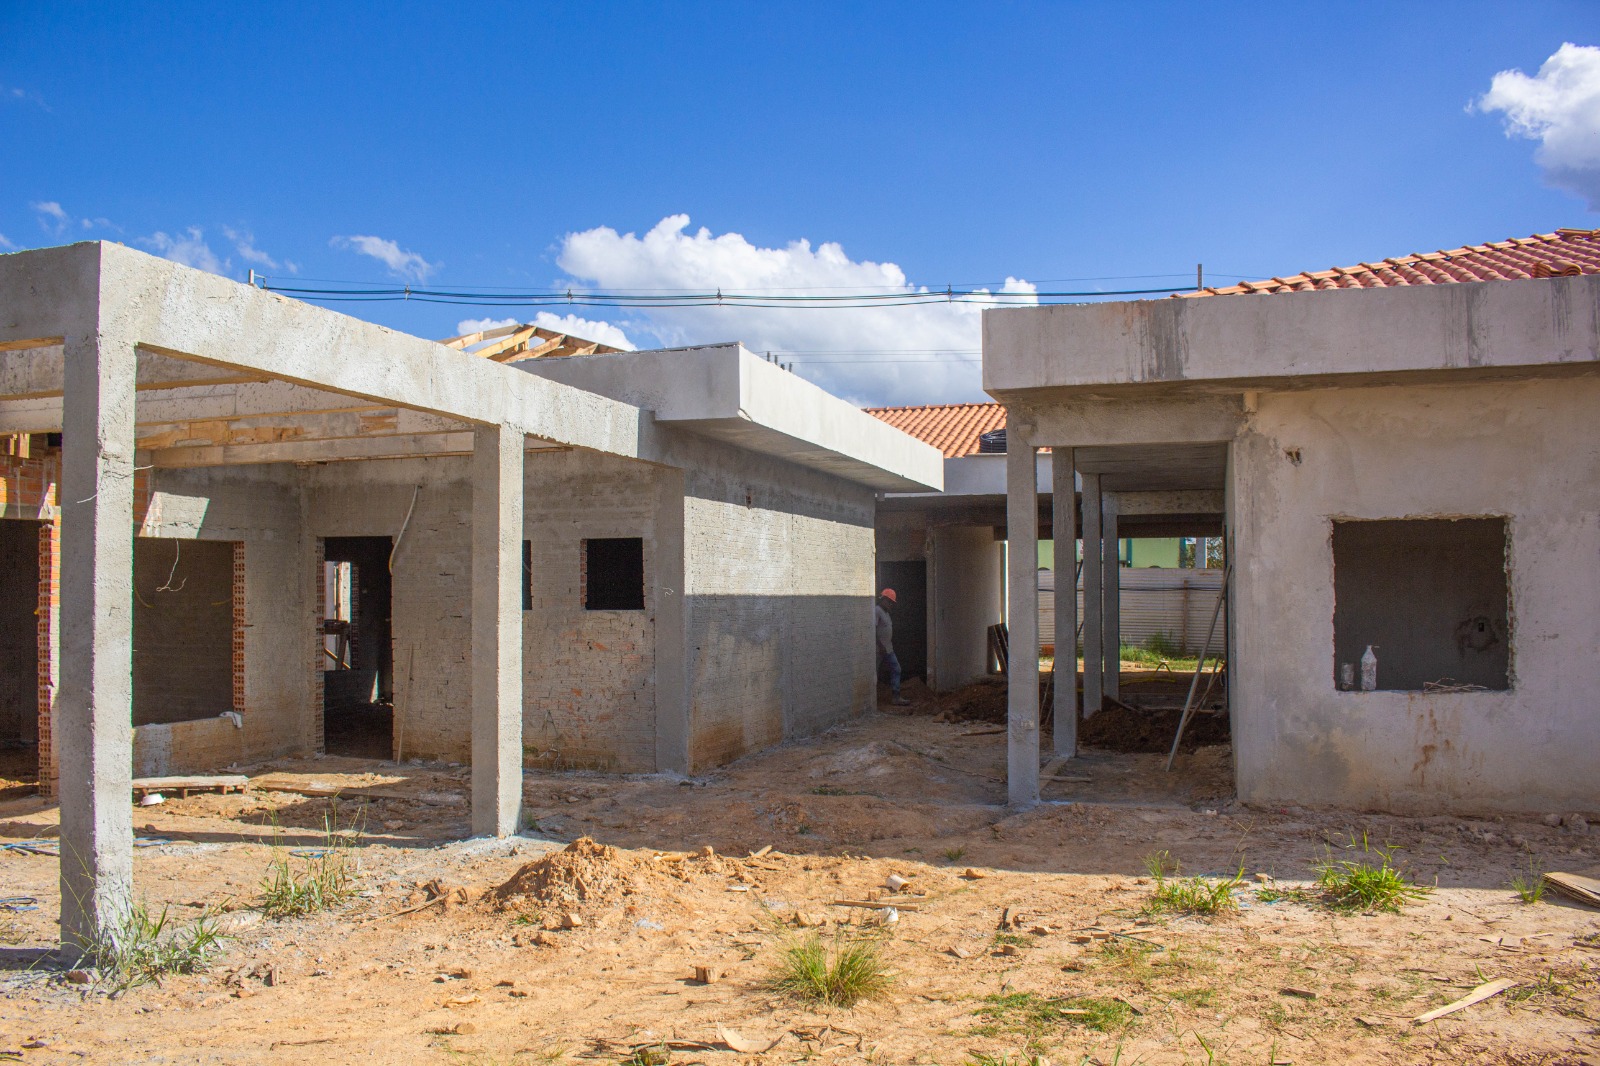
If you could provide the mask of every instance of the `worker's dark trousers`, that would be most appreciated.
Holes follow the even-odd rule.
[[[900,694],[902,675],[901,667],[895,654],[891,651],[882,654],[879,661],[879,679],[890,685],[892,698],[899,698]]]

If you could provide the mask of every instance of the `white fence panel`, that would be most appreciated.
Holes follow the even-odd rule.
[[[1197,655],[1209,627],[1223,577],[1223,569],[1126,568],[1121,568],[1121,637],[1123,645],[1142,646],[1158,633],[1174,646]],[[1039,634],[1041,647],[1054,644],[1054,571],[1039,571]],[[1077,595],[1079,627],[1083,619],[1083,593],[1080,579]],[[1225,625],[1225,609],[1218,631]]]

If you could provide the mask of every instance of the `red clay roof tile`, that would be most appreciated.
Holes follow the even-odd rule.
[[[1263,294],[1348,288],[1367,288],[1574,276],[1600,273],[1600,230],[1560,229],[1552,233],[1442,251],[1421,253],[1326,270],[1177,294],[1179,298],[1241,294]]]
[[[899,407],[866,408],[867,412],[894,427],[941,450],[948,459],[978,454],[980,434],[1005,427],[1005,408],[997,403],[966,403]]]

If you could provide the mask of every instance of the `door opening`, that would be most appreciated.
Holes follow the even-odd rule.
[[[391,610],[392,580],[388,565],[393,540],[386,536],[327,538],[324,542],[322,635],[323,663],[324,750],[327,754],[384,759],[394,757],[393,663]]]
[[[925,681],[927,672],[927,565],[925,561],[879,562],[878,567],[879,589],[894,588],[897,598],[892,614],[894,650],[901,666],[903,679],[917,678]]]

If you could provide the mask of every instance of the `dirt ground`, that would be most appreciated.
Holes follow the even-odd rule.
[[[468,769],[326,758],[255,766],[247,795],[196,795],[137,810],[136,895],[187,917],[226,904],[230,940],[210,970],[109,996],[102,985],[73,985],[41,949],[57,938],[57,859],[25,850],[0,850],[0,895],[36,897],[37,910],[0,911],[0,1062],[36,1063],[625,1063],[637,1045],[678,1040],[672,1063],[1024,1063],[1037,1054],[1055,1064],[1600,1063],[1600,912],[1558,898],[1523,905],[1506,885],[1531,866],[1581,871],[1596,864],[1596,839],[1582,830],[1516,819],[1412,818],[1292,809],[1247,809],[1232,802],[1228,746],[1202,745],[1164,774],[1161,754],[1090,749],[1046,782],[1046,804],[1018,815],[1003,808],[1004,735],[994,726],[923,698],[905,715],[877,714],[692,780],[530,772],[524,791],[533,829],[508,841],[467,840]],[[825,937],[872,935],[896,977],[887,996],[846,1009],[814,1009],[768,988],[776,957],[818,920]],[[360,823],[358,896],[331,912],[278,922],[250,909],[273,851],[322,844],[330,808],[342,825]],[[1310,885],[1314,865],[1361,834],[1388,845],[1432,894],[1398,913],[1339,913],[1282,895]],[[1244,874],[1239,910],[1211,919],[1143,915],[1152,890],[1143,860],[1165,850],[1190,874]],[[0,801],[0,844],[49,841],[58,815],[35,797]],[[1422,1026],[1410,1019],[1500,977],[1517,983],[1497,997]],[[1067,996],[1114,1004],[1104,1027],[1028,1009]],[[893,925],[866,925],[881,909],[835,905],[880,894],[890,874],[908,879]],[[583,836],[603,846],[524,868]],[[339,790],[337,801],[283,791],[285,787]],[[696,965],[718,979],[695,983]]]

